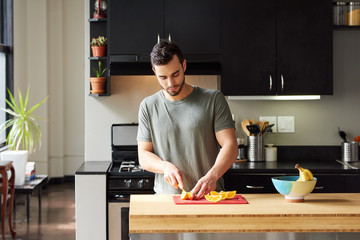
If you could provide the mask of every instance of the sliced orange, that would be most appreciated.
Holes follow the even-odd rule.
[[[189,198],[189,196],[187,192],[186,191],[182,191],[181,195],[181,199],[184,200],[190,199]]]
[[[188,192],[188,197],[190,200],[194,200],[193,199],[191,196],[192,193],[190,192]]]
[[[222,195],[205,195],[205,199],[210,202],[218,202],[222,199]]]
[[[235,197],[236,193],[236,191],[229,191],[228,193],[227,191],[226,199],[231,199]]]
[[[218,196],[221,196],[221,200],[222,200],[226,199],[227,193],[222,191],[220,192],[212,191],[211,190],[210,195],[216,196],[220,195]]]

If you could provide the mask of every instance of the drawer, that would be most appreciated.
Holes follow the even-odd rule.
[[[279,176],[279,174],[225,174],[224,177],[225,183],[225,187],[227,191],[235,190],[239,193],[275,193],[277,192],[274,186],[273,186],[271,178],[275,176]]]

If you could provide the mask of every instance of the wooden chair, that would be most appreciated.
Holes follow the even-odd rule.
[[[9,189],[10,186],[9,218],[8,216],[9,222],[9,226],[12,238],[15,238],[16,232],[13,228],[12,223],[13,208],[14,200],[14,196],[15,186],[14,182],[15,178],[15,172],[12,163],[12,161],[0,161],[0,172],[1,176],[0,181],[0,192],[2,196],[2,204],[1,223],[2,235],[2,239],[6,239],[5,236],[5,222],[6,212],[7,200]],[[8,179],[8,175],[7,171],[10,170],[11,172],[11,176],[9,180]]]

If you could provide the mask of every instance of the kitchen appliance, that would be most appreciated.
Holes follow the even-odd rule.
[[[129,210],[130,194],[153,194],[154,180],[154,174],[143,170],[139,164],[138,158],[136,137],[137,135],[138,125],[134,123],[129,124],[113,124],[111,128],[111,139],[112,161],[107,174],[107,186],[108,208],[108,240],[129,240]]]

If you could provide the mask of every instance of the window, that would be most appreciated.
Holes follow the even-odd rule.
[[[13,0],[0,0],[0,108],[5,108],[6,104],[5,100],[7,96],[6,88],[8,88],[13,92],[13,14]],[[4,111],[0,111],[0,124],[4,123],[9,116],[6,115]],[[2,141],[6,137],[6,133],[1,133],[0,138],[0,145]]]

